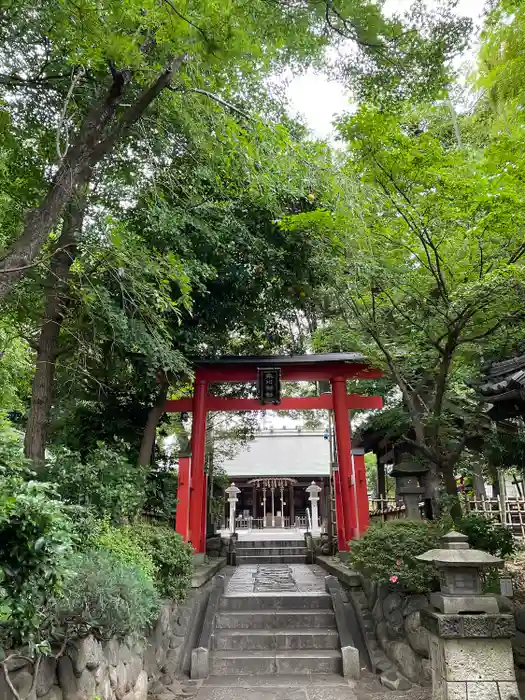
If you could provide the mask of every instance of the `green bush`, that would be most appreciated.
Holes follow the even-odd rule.
[[[65,449],[58,450],[53,460],[47,464],[43,479],[56,483],[63,499],[69,503],[84,506],[96,513],[100,519],[108,519],[117,524],[133,519],[141,512],[145,498],[145,488],[147,469],[130,463],[122,452],[101,443],[83,462],[80,456]]]
[[[156,566],[151,555],[141,547],[133,533],[133,528],[129,526],[114,527],[106,521],[100,526],[100,531],[96,536],[93,543],[96,548],[108,550],[117,559],[124,564],[137,567],[147,576],[153,581],[155,581],[156,575]]]
[[[468,536],[470,547],[483,550],[495,556],[505,558],[513,555],[517,550],[517,545],[510,528],[502,526],[493,520],[480,513],[473,512],[464,516],[456,525],[456,529]]]
[[[439,542],[442,532],[440,527],[426,522],[406,520],[395,520],[389,522],[373,524],[361,538],[351,541],[350,566],[378,583],[389,583],[408,592],[425,593],[435,589],[437,585],[437,574],[431,565],[418,561],[415,557],[430,549],[439,547]]]
[[[46,610],[50,600],[59,593],[65,575],[64,560],[72,548],[71,523],[51,486],[32,481],[11,478],[0,480],[0,571],[1,627],[1,643],[10,645],[27,644],[31,645],[40,643],[46,622]]]
[[[171,527],[140,522],[135,524],[131,529],[136,540],[140,545],[152,558],[156,567],[156,576],[157,586],[162,596],[172,598],[176,600],[184,600],[190,587],[193,570],[193,551],[190,545],[183,540]]]
[[[92,631],[97,637],[106,639],[113,635],[120,637],[145,630],[158,616],[161,600],[152,580],[141,568],[125,564],[112,551],[92,549],[84,552],[76,552],[69,558],[67,579],[61,597],[55,602],[54,611],[57,623],[61,627],[67,627],[72,632],[81,635]]]

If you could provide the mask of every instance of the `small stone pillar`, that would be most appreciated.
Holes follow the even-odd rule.
[[[319,500],[319,495],[322,489],[313,480],[311,485],[305,489],[309,495],[309,499],[311,506],[312,530],[312,536],[316,537],[320,535],[318,506]]]
[[[425,490],[421,485],[421,477],[428,472],[428,467],[424,466],[416,461],[411,455],[405,453],[399,463],[394,465],[390,475],[396,478],[396,494],[401,495],[405,504],[407,518],[416,520],[421,518],[419,504],[422,499]]]
[[[500,614],[497,600],[494,596],[482,593],[481,571],[486,567],[501,566],[502,560],[482,551],[469,549],[467,536],[459,533],[450,532],[442,538],[442,549],[430,550],[416,558],[422,561],[432,562],[438,570],[440,577],[440,592],[432,594],[430,600],[433,608],[421,611],[421,623],[430,634],[430,655],[432,671],[432,700],[520,700],[515,676],[511,640],[515,632],[513,614]]]
[[[230,486],[225,491],[228,497],[229,507],[230,510],[229,515],[229,531],[232,535],[235,531],[235,518],[236,506],[238,499],[238,494],[242,491],[237,487],[235,485],[233,481]]]

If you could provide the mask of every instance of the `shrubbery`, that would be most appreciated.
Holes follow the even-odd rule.
[[[0,557],[1,643],[12,646],[18,644],[38,644],[41,640],[40,631],[46,624],[46,610],[51,600],[59,593],[66,573],[65,558],[72,549],[71,522],[67,516],[63,505],[49,485],[13,478],[0,480]]]
[[[33,652],[49,650],[49,643],[67,634],[84,634],[90,631],[101,637],[144,631],[157,615],[162,597],[184,598],[190,585],[193,564],[192,549],[167,525],[151,526],[137,518],[145,498],[145,471],[129,464],[122,455],[102,445],[84,461],[70,452],[63,452],[39,472],[37,482],[23,455],[20,435],[0,423],[0,659],[3,647],[29,646]]]
[[[93,543],[96,548],[104,549],[111,553],[115,559],[126,565],[139,568],[143,573],[153,581],[156,581],[157,567],[152,557],[146,548],[140,545],[134,533],[134,527],[127,526],[115,527],[111,525],[106,521],[101,524],[100,529],[96,536],[92,538]]]
[[[134,524],[132,531],[136,540],[154,561],[156,569],[157,585],[162,596],[182,600],[186,597],[190,585],[193,568],[193,551],[190,545],[183,540],[170,526],[156,525],[142,522]]]
[[[131,633],[143,630],[156,619],[160,608],[161,598],[150,576],[137,566],[126,564],[111,551],[102,549],[93,549],[72,554],[68,562],[68,573],[62,596],[56,600],[53,611],[60,626],[78,634],[85,634],[92,630],[99,638],[108,638],[113,635],[121,637]]]
[[[516,542],[510,528],[502,526],[493,520],[480,513],[472,512],[462,518],[455,526],[457,530],[468,536],[470,547],[483,550],[495,556],[505,558],[513,555],[517,551]]]
[[[430,549],[439,547],[439,542],[442,532],[440,526],[420,521],[413,521],[406,519],[374,524],[369,529],[361,538],[351,542],[350,566],[378,583],[390,583],[408,592],[417,593],[426,593],[437,588],[437,574],[431,565],[418,561],[415,557]]]
[[[62,497],[69,503],[81,505],[89,508],[101,518],[107,518],[117,524],[133,519],[141,512],[145,500],[146,468],[130,464],[123,452],[102,443],[82,461],[81,456],[62,448],[48,465],[42,475],[45,480],[56,483]]]

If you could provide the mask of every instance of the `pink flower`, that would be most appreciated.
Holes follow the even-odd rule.
[[[398,576],[396,575],[392,575],[389,580],[390,580],[391,583],[397,583],[398,581]]]

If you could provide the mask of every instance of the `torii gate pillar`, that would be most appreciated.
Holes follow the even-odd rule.
[[[190,501],[190,540],[196,553],[205,554],[206,502],[207,489],[204,469],[205,461],[206,429],[206,399],[208,388],[207,382],[199,377],[197,372],[194,387],[193,410],[193,418],[191,440],[192,457],[191,462],[191,478]]]

